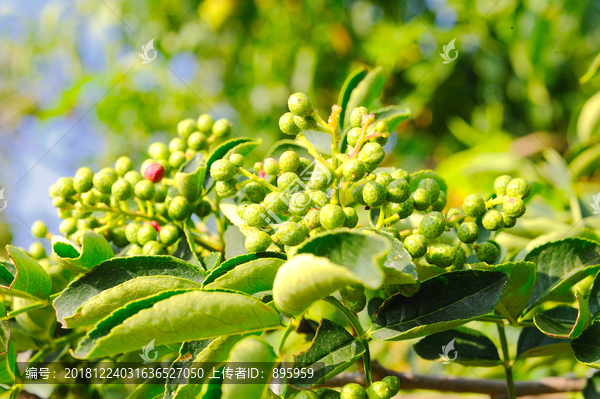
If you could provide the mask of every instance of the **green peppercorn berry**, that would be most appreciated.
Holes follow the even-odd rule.
[[[170,154],[167,145],[161,142],[155,142],[150,145],[148,149],[148,153],[150,157],[156,160],[161,160],[159,159],[167,160]]]
[[[367,394],[364,388],[360,385],[356,383],[351,383],[346,385],[341,389],[340,394],[340,399],[367,399]]]
[[[312,116],[308,115],[303,117],[295,116],[293,118],[295,124],[302,130],[313,130],[317,127],[317,123],[316,121]]]
[[[382,382],[386,384],[389,387],[390,391],[392,397],[396,395],[400,390],[401,386],[401,382],[397,376],[387,376],[382,379]]]
[[[340,399],[340,393],[334,390],[326,388],[320,388],[316,390],[316,394],[317,394],[319,399]]]
[[[379,183],[385,188],[387,188],[390,183],[394,180],[389,173],[385,172],[379,172],[381,173],[377,173],[375,181]]]
[[[398,203],[402,203],[406,201],[410,198],[410,186],[407,180],[401,179],[391,180],[386,189],[387,193],[387,200],[391,202]]]
[[[228,198],[232,197],[236,195],[238,191],[237,186],[238,181],[234,178],[226,181],[217,181],[215,188],[217,195],[223,198]],[[256,201],[259,202],[261,201]]]
[[[73,178],[67,177],[62,177],[55,183],[56,187],[56,191],[58,195],[63,197],[66,199],[71,197],[76,194],[73,183]]]
[[[426,237],[421,234],[415,233],[408,236],[404,241],[404,245],[407,250],[412,257],[413,258],[418,258],[424,255],[427,251],[427,242]]]
[[[231,131],[231,124],[228,120],[223,118],[216,121],[213,125],[211,129],[212,134],[213,136],[218,138],[227,136]]]
[[[343,209],[345,216],[345,220],[344,227],[353,228],[357,226],[359,219],[359,218],[358,214],[354,208],[350,207],[345,207]]]
[[[171,219],[176,220],[182,220],[186,218],[190,214],[192,210],[192,206],[187,198],[183,196],[178,195],[171,201],[168,207],[168,214]]]
[[[479,229],[478,225],[474,222],[468,222],[461,224],[457,230],[457,235],[460,241],[464,243],[473,243],[478,239],[479,235]]]
[[[386,215],[389,217],[396,215],[401,219],[405,219],[412,215],[415,209],[414,206],[414,202],[412,198],[408,198],[407,200],[401,203],[396,203],[390,202],[387,206],[387,211]]]
[[[311,102],[309,98],[306,94],[302,93],[295,93],[290,96],[288,100],[288,107],[291,112],[296,116],[304,117],[309,115],[313,110]]]
[[[190,134],[196,130],[196,121],[193,119],[189,118],[181,121],[177,124],[177,131],[178,135],[184,139],[187,139],[190,135]]]
[[[89,191],[93,188],[93,181],[94,173],[88,168],[80,168],[75,175],[73,179],[73,187],[77,193],[85,193]]]
[[[268,158],[264,160],[264,163],[261,163],[261,169],[265,168],[264,169],[265,173],[269,175],[276,176],[280,173],[280,168],[278,162],[273,158]]]
[[[381,136],[369,138],[368,142],[371,142],[376,143],[382,146],[385,146],[387,143],[389,139],[389,133],[385,133],[387,134]]]
[[[321,226],[320,219],[320,211],[315,208],[311,208],[304,217],[304,221],[309,231],[311,231]]]
[[[156,241],[158,234],[156,230],[152,225],[148,224],[144,224],[144,225],[140,227],[136,235],[136,238],[139,245],[142,246],[151,241]]]
[[[103,194],[111,194],[113,184],[117,181],[110,175],[103,172],[99,172],[94,175],[93,180],[93,186],[99,191]]]
[[[109,167],[106,167],[98,171],[109,175],[116,181],[118,178],[119,177],[115,170]]]
[[[55,183],[56,184],[52,184],[49,188],[49,195],[51,198],[55,198],[55,197],[59,196],[58,191],[58,185]]]
[[[134,190],[135,196],[144,201],[150,200],[154,198],[156,191],[154,185],[151,181],[147,180],[140,180],[135,186]]]
[[[115,170],[117,174],[119,177],[123,177],[126,173],[133,170],[134,169],[134,165],[132,161],[129,157],[125,156],[123,156],[118,159],[117,160],[115,164]]]
[[[47,234],[47,228],[45,224],[41,221],[38,220],[33,223],[31,227],[31,231],[34,236],[40,238],[44,238]]]
[[[291,187],[292,187],[292,185],[301,183],[299,176],[292,172],[286,172],[282,174],[277,178],[277,187],[281,189],[281,190],[285,190]]]
[[[299,245],[303,241],[305,236],[301,227],[297,223],[288,221],[279,225],[276,233],[276,237],[278,241],[285,245],[294,246]]]
[[[445,219],[446,217],[446,223],[448,227],[452,227],[458,224],[459,226],[465,220],[466,216],[463,212],[462,209],[455,207],[451,207],[453,208],[449,208],[446,212]]]
[[[460,246],[455,248],[454,247],[455,255],[454,260],[452,264],[452,270],[459,270],[463,269],[467,257],[464,249]]]
[[[391,174],[392,178],[397,179],[403,179],[407,181],[409,180],[409,178],[410,174],[406,171],[402,169],[395,169]]]
[[[365,291],[365,287],[361,284],[352,284],[339,289],[340,294],[345,302],[350,301],[355,301],[359,299],[363,296]]]
[[[437,199],[432,205],[432,210],[435,211],[442,211],[445,207],[447,202],[447,198],[446,194],[442,191],[441,190]]]
[[[329,203],[330,200],[326,193],[322,191],[312,191],[308,193],[310,197],[317,208],[321,208]]]
[[[268,189],[264,186],[257,182],[250,182],[244,187],[246,196],[251,202],[255,203],[259,203],[264,200],[265,196],[269,193]]]
[[[444,268],[449,266],[453,264],[455,257],[455,252],[453,247],[449,245],[445,244],[433,244],[428,247],[425,257],[428,263],[436,266]]]
[[[517,218],[511,217],[506,214],[507,213],[501,212],[502,217],[503,219],[502,223],[504,228],[511,228],[515,226],[517,222]]]
[[[132,198],[134,194],[134,190],[130,183],[122,178],[120,178],[112,185],[111,192],[112,196],[119,201],[126,201],[131,198]]]
[[[492,242],[488,241],[477,246],[475,250],[475,254],[478,260],[486,263],[491,264],[495,263],[499,256],[499,250],[497,246]]]
[[[446,226],[444,217],[441,213],[437,212],[431,212],[422,218],[419,225],[418,229],[420,234],[424,235],[426,238],[433,239],[441,236],[444,231]]]
[[[149,256],[160,255],[164,254],[164,248],[162,244],[156,241],[148,241],[143,247],[142,251],[144,255]]]
[[[362,294],[362,296],[356,300],[349,301],[345,301],[345,306],[353,313],[358,313],[362,311],[365,307],[367,303],[367,299],[365,294]]]
[[[266,211],[264,207],[258,204],[250,204],[243,213],[242,218],[245,223],[251,227],[264,227],[268,224],[265,219],[267,216]]]
[[[178,137],[171,139],[168,148],[171,153],[178,151],[184,152],[187,148],[187,141],[182,139]]]
[[[298,192],[291,195],[289,201],[289,209],[291,213],[298,216],[302,216],[306,215],[309,210],[314,206],[312,199],[310,197],[309,193],[305,192]]]
[[[282,172],[295,172],[299,168],[300,164],[300,157],[293,151],[286,151],[281,155],[279,159],[279,164]]]
[[[484,228],[490,231],[495,231],[499,229],[503,226],[503,220],[502,215],[499,211],[495,210],[490,210],[485,213],[482,219],[482,224]]]
[[[332,230],[338,228],[343,227],[345,223],[345,214],[343,210],[340,206],[331,204],[327,204],[321,208],[320,213],[320,218],[321,224],[324,228],[328,230]]]
[[[42,244],[39,242],[33,242],[29,247],[28,251],[27,251],[31,257],[37,260],[38,260],[42,259],[46,257],[46,253],[44,248]]]
[[[59,227],[59,231],[65,236],[73,234],[77,229],[77,220],[74,218],[70,217],[65,219],[60,223]]]
[[[159,233],[160,242],[167,246],[173,245],[180,237],[180,231],[178,227],[172,224],[169,224],[162,227]]]
[[[158,183],[154,185],[155,189],[154,201],[157,203],[162,203],[165,201],[168,194],[168,189],[165,185],[161,183]]]
[[[129,171],[124,175],[124,179],[128,181],[134,188],[138,182],[142,180],[143,180],[143,178],[139,172],[135,171]]]
[[[143,255],[143,248],[138,245],[134,243],[133,245],[132,243],[126,254],[128,256],[134,256]]]
[[[196,127],[200,132],[207,133],[211,132],[211,130],[215,122],[214,121],[212,117],[208,114],[204,114],[200,115],[197,121]]]
[[[364,177],[366,169],[366,165],[360,159],[352,158],[345,162],[343,166],[342,172],[345,179],[350,182],[354,182],[358,181]]]
[[[514,197],[524,199],[528,197],[531,191],[531,188],[529,184],[525,179],[521,178],[517,178],[510,181],[506,187],[506,195],[510,197]]]
[[[365,185],[364,184],[360,184],[356,186],[355,186],[352,191],[352,196],[354,200],[358,203],[362,205],[366,205],[366,203],[363,196],[363,193]]]
[[[512,179],[512,177],[508,175],[503,175],[496,178],[496,179],[494,183],[494,190],[495,194],[499,197],[505,195],[506,193],[506,188],[509,183]]]
[[[203,218],[207,216],[212,212],[212,208],[211,204],[207,201],[203,199],[201,199],[198,203],[194,211],[194,212],[198,217]]]
[[[347,141],[349,146],[354,147],[358,144],[359,141],[362,134],[362,129],[359,127],[353,127],[355,128],[350,129],[347,134]]]
[[[419,211],[423,211],[429,208],[430,204],[430,199],[429,195],[426,190],[422,188],[419,188],[413,192],[411,196],[414,204],[414,208]]]
[[[187,141],[187,145],[193,150],[198,151],[200,151],[207,147],[206,146],[207,144],[206,137],[203,133],[199,132],[193,132],[189,137]]]
[[[367,114],[368,112],[367,108],[362,106],[353,109],[350,115],[350,123],[352,127],[356,128],[360,128],[362,123],[362,119],[363,115]]]
[[[438,184],[435,180],[428,178],[427,178],[420,181],[418,187],[424,189],[429,197],[429,203],[432,204],[436,201],[438,197],[440,192],[440,188]]]
[[[97,198],[93,190],[88,191],[88,192],[80,194],[81,200],[81,202],[85,205],[92,206],[96,205],[98,199]]]
[[[235,177],[238,171],[238,167],[237,167],[230,161],[226,159],[219,159],[212,164],[210,169],[210,173],[213,178],[217,181],[225,181],[230,180]]]
[[[277,215],[281,215],[288,212],[288,208],[287,201],[284,194],[280,192],[272,192],[267,194],[263,201],[263,205],[265,209],[276,214]]]
[[[367,390],[367,394],[370,399],[392,399],[392,394],[390,388],[384,383],[380,381],[373,383]]]
[[[242,167],[244,164],[245,159],[243,155],[235,153],[230,155],[229,159],[234,165],[238,167]]]
[[[386,190],[383,185],[375,181],[371,181],[366,184],[362,192],[365,203],[372,208],[377,208],[384,204],[386,200],[387,194]]]
[[[299,127],[295,124],[294,120],[294,116],[291,112],[287,112],[280,117],[279,122],[279,126],[281,131],[286,134],[291,135],[297,135],[301,131]]]
[[[295,399],[319,399],[318,395],[315,392],[308,390],[304,391],[302,391],[296,394],[296,395]]]
[[[467,215],[475,218],[483,216],[486,211],[486,205],[484,199],[479,195],[475,194],[471,194],[464,199],[462,208]]]
[[[72,211],[70,210],[62,209],[61,208],[57,209],[58,218],[65,219],[71,217],[72,217]]]
[[[257,231],[246,237],[245,242],[245,247],[249,253],[261,252],[265,251],[272,244],[272,240],[270,235],[265,232],[261,231]]]
[[[126,238],[126,234],[125,227],[121,226],[119,226],[109,230],[110,241],[112,241],[114,245],[120,248],[126,247],[129,243],[128,239]]]
[[[508,216],[514,218],[518,218],[522,216],[526,211],[526,207],[524,202],[522,199],[514,197],[509,197],[505,199],[503,204],[502,211]]]
[[[77,226],[79,230],[93,229],[99,226],[99,223],[97,219],[93,216],[89,216],[87,217],[78,219],[77,222]]]
[[[126,237],[129,242],[134,244],[137,243],[137,234],[141,227],[139,224],[135,223],[130,223],[126,225],[125,229],[125,233]]]
[[[382,162],[385,157],[385,152],[382,146],[376,143],[368,142],[362,148],[359,152],[358,157],[359,159],[369,166],[378,165]]]
[[[186,161],[187,159],[183,151],[174,151],[170,156],[168,161],[170,166],[175,169],[179,169]]]

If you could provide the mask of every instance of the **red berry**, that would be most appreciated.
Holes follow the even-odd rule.
[[[154,227],[157,232],[160,232],[161,229],[158,223],[159,222],[154,221],[150,221],[149,224]]]
[[[160,182],[163,178],[165,174],[165,170],[163,166],[161,164],[157,163],[152,163],[154,164],[149,165],[144,172],[144,178],[154,183]]]

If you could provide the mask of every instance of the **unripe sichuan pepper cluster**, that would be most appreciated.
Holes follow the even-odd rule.
[[[396,395],[400,389],[400,380],[395,376],[386,376],[381,381],[375,382],[365,389],[360,385],[356,383],[351,383],[344,386],[340,392],[326,388],[320,388],[315,391],[307,390],[291,395],[289,399],[390,399]]]
[[[227,136],[232,128],[226,118],[215,121],[207,114],[203,114],[196,120],[189,118],[177,124],[177,136],[167,144],[160,142],[152,143],[148,149],[148,157],[137,171],[130,157],[124,156],[116,161],[113,167],[107,167],[96,172],[87,167],[80,168],[73,177],[63,177],[50,187],[49,191],[54,206],[58,208],[58,214],[63,220],[58,228],[62,234],[80,244],[83,233],[88,229],[104,235],[117,248],[129,247],[126,255],[156,255],[173,253],[175,246],[181,235],[184,221],[194,214],[202,219],[215,210],[214,204],[203,198],[191,196],[177,185],[178,172],[183,165],[198,153],[208,154],[211,146],[216,139]],[[46,255],[36,251],[36,257]]]

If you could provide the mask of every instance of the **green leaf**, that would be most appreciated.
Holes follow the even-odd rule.
[[[155,345],[161,345],[264,330],[277,329],[281,326],[278,314],[273,308],[252,297],[238,293],[221,291],[191,291],[156,302],[149,308],[137,309],[149,298],[128,304],[97,324],[79,344],[75,352],[76,357],[88,359],[102,357],[130,351],[136,348],[141,348],[155,338]]]
[[[505,273],[495,271],[473,270],[460,270],[439,275],[422,282],[419,290],[413,297],[405,297],[400,294],[389,297],[375,314],[372,321],[373,325],[369,333],[372,338],[378,340],[399,340],[410,339],[450,329],[492,312],[500,299],[508,278]]]
[[[306,350],[294,356],[294,367],[303,368],[312,368],[314,371],[313,377],[299,378],[291,378],[288,383],[297,389],[304,389],[314,387],[320,385],[342,372],[355,363],[358,358],[367,350],[361,341],[354,337],[343,327],[336,323],[327,319],[321,319],[319,326],[309,348]]]
[[[596,399],[600,398],[600,372],[597,372],[587,379],[586,385],[582,391],[584,399]]]
[[[374,289],[381,286],[383,279],[383,266],[391,247],[388,240],[372,232],[366,231],[350,231],[346,229],[338,229],[319,234],[305,241],[298,246],[298,254],[307,253],[327,258],[333,263],[344,267],[360,278],[365,286]]]
[[[203,258],[203,262],[207,271],[209,271],[213,269],[218,266],[221,262],[222,253],[218,252],[212,252]]]
[[[585,104],[582,108],[577,123],[577,134],[580,142],[587,145],[593,138],[599,134],[600,130],[600,91],[593,96],[587,100]]]
[[[234,290],[250,294],[272,290],[275,277],[280,266],[284,263],[287,258],[285,254],[274,252],[265,252],[261,253],[243,255],[232,258],[226,261],[219,266],[213,269],[204,282],[203,287],[210,289],[217,289],[221,288]]]
[[[507,283],[502,296],[496,308],[499,313],[516,324],[519,317],[525,308],[530,297],[533,291],[536,279],[536,267],[534,263],[522,261],[520,262],[506,262],[498,265],[490,266],[480,263],[466,266],[471,269],[479,269],[492,270],[504,272],[509,275],[509,279]]]
[[[571,347],[574,353],[576,360],[591,367],[600,369],[600,322],[596,322],[583,331],[581,335],[571,341]]]
[[[7,251],[15,266],[14,279],[9,277],[10,271],[3,264],[3,284],[8,283],[9,278],[10,280],[10,285],[0,285],[0,294],[5,295],[36,300],[46,300],[51,292],[52,283],[45,269],[26,253],[15,247],[7,245]],[[8,268],[13,268],[7,264]]]
[[[231,351],[227,362],[236,363],[252,363],[258,370],[259,375],[264,376],[270,376],[278,361],[277,357],[272,347],[260,337],[255,337],[251,336],[243,339],[234,345]],[[263,383],[241,384],[230,383],[222,385],[222,399],[257,398],[262,398],[268,391],[269,386],[268,380]]]
[[[370,108],[374,101],[380,94],[386,82],[386,78],[382,67],[377,67],[367,74],[367,76],[358,83],[356,87],[352,92],[348,101],[346,108],[349,112],[346,112],[344,118],[344,126],[348,126],[350,121],[350,116],[353,109],[360,106],[364,106]]]
[[[136,256],[124,258],[116,258],[103,262],[91,271],[70,283],[53,302],[57,319],[63,326],[68,328],[74,325],[78,325],[79,311],[83,310],[83,305],[90,300],[94,301],[92,305],[100,300],[109,298],[113,296],[118,299],[120,307],[124,302],[142,298],[163,289],[173,289],[177,287],[192,287],[194,283],[199,286],[205,278],[202,270],[174,257],[168,256]],[[104,308],[107,312],[111,305],[106,303]],[[139,287],[136,281],[143,276],[144,280],[139,280]],[[86,308],[93,313],[93,306]],[[153,283],[157,284],[154,288]]]
[[[269,148],[266,153],[265,158],[273,158],[278,160],[281,155],[282,154],[287,151],[292,150],[297,153],[300,157],[304,157],[312,160],[312,157],[306,148],[303,144],[289,139],[285,139],[279,141]]]
[[[8,321],[0,321],[0,384],[7,385],[11,385],[15,383],[16,375],[15,376],[16,364],[16,355],[10,342],[11,330]],[[3,317],[6,315],[6,310],[2,302],[0,302],[0,316]]]
[[[517,360],[531,357],[550,356],[565,353],[572,353],[570,343],[571,339],[559,339],[550,337],[544,334],[535,327],[524,327],[520,334],[517,345]],[[568,322],[575,323],[578,313],[577,309],[566,306],[558,306],[542,313],[556,320],[560,320]]]
[[[590,325],[591,321],[591,317],[587,303],[587,302],[577,290],[576,297],[578,305],[578,313],[575,323],[565,323],[554,319],[543,313],[536,314],[533,319],[535,325],[544,334],[554,338],[575,338],[580,335],[582,331]]]
[[[410,255],[404,247],[401,241],[386,233],[379,233],[388,239],[391,245],[391,249],[383,265],[384,281],[385,284],[415,284],[419,279],[416,266],[415,266]]]
[[[172,256],[183,260],[197,267],[204,268],[201,261],[198,258],[195,252],[195,243],[193,239],[193,236],[188,223],[184,223],[183,233],[180,239],[176,249]],[[190,223],[194,223],[191,220]]]
[[[238,227],[242,233],[246,236],[251,234],[252,230],[241,218],[237,213],[237,205],[229,204],[220,204],[220,210],[234,226]]]
[[[181,194],[189,200],[193,202],[198,198],[201,192],[203,183],[205,179],[207,169],[204,163],[204,157],[203,153],[198,153],[182,166],[181,166],[180,171],[175,174],[175,183],[176,187]]]
[[[309,308],[312,303],[331,294],[348,285],[352,284],[363,283],[362,279],[348,268],[332,263],[329,259],[308,254],[298,254],[280,267],[274,282],[273,293],[274,302],[281,311],[289,315],[299,315]]]
[[[592,319],[596,319],[600,314],[600,272],[598,272],[595,277],[589,290],[587,299],[588,303],[588,307],[590,311],[591,317]]]
[[[380,121],[384,121],[388,127],[389,132],[393,132],[396,127],[410,116],[411,112],[409,108],[402,107],[395,105],[390,106],[372,111],[370,113],[375,115],[375,120],[374,125]]]
[[[438,174],[431,170],[427,169],[422,170],[409,174],[409,180],[411,192],[414,192],[418,187],[420,181],[429,178],[435,180],[438,184],[440,188],[443,192],[447,193],[447,185],[445,181]]]
[[[590,66],[586,72],[579,80],[580,84],[584,84],[586,83],[596,75],[597,75],[598,70],[600,67],[600,52],[594,59],[590,65]]]
[[[342,109],[340,116],[340,130],[344,131],[345,124],[344,126],[345,117],[346,113],[349,113],[353,110],[347,110],[347,106],[352,92],[358,85],[367,75],[367,69],[363,66],[353,71],[346,79],[340,91],[338,99],[338,104]]]
[[[570,162],[569,166],[569,170],[577,177],[585,176],[590,175],[597,170],[598,164],[600,161],[600,144],[598,144],[585,149],[580,153]]]
[[[83,234],[81,249],[73,243],[60,236],[53,236],[53,251],[57,258],[59,265],[68,270],[80,273],[84,273],[106,260],[114,257],[114,253],[108,241],[101,235],[93,231],[89,230]]]
[[[468,366],[491,367],[499,365],[501,362],[496,346],[487,336],[480,332],[463,326],[450,330],[434,334],[424,338],[414,345],[414,349],[419,356],[427,360],[442,360],[444,364],[454,362]]]
[[[596,273],[600,268],[600,244],[580,238],[567,238],[562,240],[547,243],[534,249],[525,257],[525,261],[531,261],[535,263],[537,268],[537,277],[533,292],[528,302],[525,314],[533,308],[543,302],[570,289],[574,284],[586,277]]]
[[[212,164],[216,161],[225,157],[229,154],[235,152],[245,156],[249,154],[252,150],[260,145],[262,141],[261,139],[242,137],[233,138],[223,142],[211,152],[206,163],[206,170],[209,171]],[[207,173],[204,181],[205,192],[208,192],[214,184],[214,181],[210,175],[210,173]]]
[[[55,313],[51,307],[48,306],[17,315],[16,318],[17,323],[39,342],[49,343],[53,340],[52,336],[56,322]],[[18,297],[13,299],[13,310],[19,310],[37,302],[27,299]]]
[[[128,395],[126,399],[151,399],[162,398],[165,391],[165,388],[160,379],[154,379],[150,380],[147,380],[142,383],[136,387],[132,393]]]

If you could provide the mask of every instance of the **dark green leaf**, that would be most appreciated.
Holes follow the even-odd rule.
[[[550,356],[563,353],[571,353],[570,339],[559,339],[550,337],[542,333],[535,327],[524,327],[518,339],[517,350],[517,359],[522,359],[531,357]],[[566,322],[575,323],[578,313],[577,309],[566,306],[559,306],[542,313],[556,320],[561,320]]]
[[[8,321],[0,321],[0,384],[11,385],[15,383],[16,361],[16,356],[11,343],[10,344],[11,329]],[[6,310],[2,302],[0,302],[0,317],[4,317],[6,314]]]
[[[128,395],[126,399],[154,399],[158,397],[162,397],[165,390],[165,386],[160,383],[160,379],[151,379],[153,380],[148,380],[137,386],[132,393]]]
[[[492,367],[501,363],[496,346],[487,336],[482,333],[472,329],[461,326],[450,330],[434,334],[424,338],[414,345],[414,349],[419,356],[428,360],[441,360],[445,364],[454,362],[469,366]]]
[[[582,392],[584,399],[596,399],[600,398],[600,371],[595,373],[590,377],[588,378],[587,383]]]
[[[377,67],[366,75],[358,84],[351,94],[346,107],[347,111],[344,117],[344,126],[348,126],[350,121],[350,116],[353,109],[360,106],[364,106],[370,108],[374,101],[380,94],[386,82],[386,78],[382,67]]]
[[[585,330],[584,330],[580,336],[571,341],[571,347],[574,353],[576,360],[591,367],[600,369],[600,322],[595,322]]]
[[[53,251],[57,258],[59,263],[63,268],[80,273],[84,273],[106,260],[114,257],[114,253],[108,241],[101,235],[93,231],[90,230],[83,233],[81,249],[73,243],[60,236],[53,236]]]
[[[360,82],[367,76],[367,71],[365,67],[360,67],[352,72],[346,79],[340,91],[338,99],[338,104],[342,109],[340,116],[340,130],[344,131],[345,124],[344,126],[345,117],[346,113],[352,112],[352,110],[347,110],[347,105],[353,90],[357,87]]]
[[[300,368],[312,368],[314,371],[313,377],[300,378],[291,378],[288,383],[296,388],[303,389],[314,387],[321,384],[342,372],[352,365],[365,352],[366,348],[361,341],[354,337],[343,327],[327,319],[322,319],[310,347],[306,350],[294,356],[294,366]]]
[[[573,323],[565,323],[554,319],[543,313],[536,314],[533,319],[536,326],[542,333],[554,338],[575,338],[580,335],[583,330],[589,326],[591,322],[591,318],[588,307],[587,302],[579,292],[576,292],[576,297],[578,305],[578,312],[576,321]]]
[[[468,322],[475,318],[492,312],[500,299],[508,278],[505,273],[493,271],[473,270],[462,270],[442,274],[422,282],[419,290],[412,298],[397,294],[387,299],[375,315],[373,319],[373,325],[369,333],[373,339],[382,340],[401,340],[414,338],[447,330]]]
[[[15,277],[10,282],[8,286],[0,285],[0,294],[5,295],[36,300],[46,300],[50,293],[52,287],[52,283],[49,276],[42,266],[27,254],[21,250],[12,246],[7,245],[7,251],[15,266]],[[9,280],[10,266],[6,264],[8,268],[3,265],[2,269],[4,270],[3,275],[5,280]]]
[[[591,287],[589,291],[587,301],[588,299],[588,305],[592,319],[596,319],[600,314],[600,272],[595,276]]]

